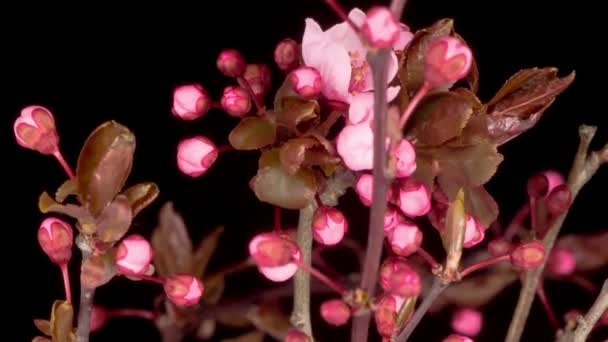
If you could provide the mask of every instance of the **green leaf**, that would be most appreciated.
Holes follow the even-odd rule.
[[[53,305],[52,310],[50,323],[52,340],[55,341],[67,342],[74,341],[75,337],[73,333],[73,309],[71,304],[66,301],[60,300],[56,300]]]
[[[453,19],[441,19],[429,27],[417,31],[405,50],[400,61],[400,79],[402,88],[401,92],[405,94],[407,99],[411,98],[422,85],[424,81],[424,57],[429,43],[438,38],[454,34]]]
[[[89,135],[79,155],[76,172],[77,176],[79,197],[83,205],[96,218],[101,212],[114,198],[121,190],[131,170],[135,145],[135,137],[129,129],[114,121],[108,121],[97,128]]]
[[[442,184],[450,183],[452,189],[463,187],[478,187],[488,182],[495,173],[499,165],[502,161],[503,157],[496,149],[496,147],[488,142],[483,142],[476,145],[463,147],[442,147],[432,152],[439,165],[440,172],[437,180]]]
[[[215,252],[220,238],[224,230],[224,226],[220,226],[215,229],[209,234],[205,236],[194,253],[192,257],[192,269],[191,271],[194,276],[198,278],[202,278],[207,268],[209,262],[212,256]]]
[[[123,193],[127,198],[130,205],[133,216],[134,217],[142,210],[145,208],[158,197],[159,193],[159,188],[155,183],[151,182],[144,182],[132,186],[126,189]]]
[[[416,110],[414,115],[408,125],[409,130],[408,134],[417,146],[438,146],[460,135],[462,131],[473,112],[473,103],[466,97],[454,92],[440,92],[427,96]]]
[[[557,68],[531,68],[519,71],[508,80],[491,100],[486,104],[488,116],[488,130],[495,144],[500,145],[505,143],[531,128],[538,122],[546,109],[554,102],[555,98],[567,88],[573,81],[575,77],[575,71],[562,78],[557,77]]]
[[[302,168],[294,174],[290,174],[284,170],[282,166],[268,166],[259,168],[256,176],[250,181],[250,186],[255,193],[259,200],[277,206],[287,209],[300,209],[305,207],[313,200],[317,190],[316,178],[310,170]]]
[[[34,323],[37,328],[44,334],[48,336],[51,336],[51,326],[50,321],[41,319],[34,319]]]
[[[69,179],[61,185],[56,192],[55,197],[56,201],[60,202],[58,203],[63,203],[67,197],[78,194],[78,184],[76,180],[77,179]]]
[[[159,215],[159,221],[157,226],[152,234],[151,240],[154,252],[154,262],[159,274],[164,277],[177,273],[187,273],[192,271],[192,244],[185,224],[181,216],[174,209],[172,202],[167,202],[161,209]]]
[[[258,117],[244,117],[241,121],[231,132],[229,135],[230,144],[237,150],[255,150],[274,143],[276,135],[276,129],[275,125],[266,119]]]
[[[101,241],[108,243],[112,243],[121,239],[127,232],[131,224],[133,216],[128,198],[124,195],[118,195],[112,203],[103,209],[99,217],[97,223],[97,234]]]

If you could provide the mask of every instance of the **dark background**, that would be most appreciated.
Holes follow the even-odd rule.
[[[222,155],[207,176],[190,180],[176,169],[175,150],[181,137],[203,133],[219,145],[227,144],[227,134],[238,121],[216,110],[194,122],[182,122],[170,114],[172,89],[179,84],[198,81],[217,99],[229,81],[215,69],[215,59],[221,48],[239,48],[250,62],[266,62],[272,67],[274,87],[281,84],[282,75],[272,62],[275,43],[288,36],[300,42],[306,17],[314,17],[325,29],[340,20],[319,0],[293,1],[207,1],[194,4],[166,2],[136,6],[78,5],[71,6],[23,4],[18,8],[1,8],[0,106],[2,150],[5,186],[2,237],[5,270],[1,282],[11,287],[5,291],[3,313],[10,315],[2,333],[11,341],[29,341],[36,333],[32,318],[47,318],[53,301],[64,297],[60,274],[36,244],[36,231],[43,217],[37,210],[37,198],[42,191],[54,192],[66,177],[53,159],[19,147],[13,139],[12,124],[22,108],[33,103],[45,106],[55,114],[63,153],[73,166],[86,136],[103,121],[113,119],[131,128],[137,137],[135,165],[128,182],[155,181],[162,191],[156,203],[139,215],[131,231],[150,237],[160,205],[171,200],[184,217],[195,242],[219,223],[227,228],[213,262],[214,268],[246,257],[245,242],[256,232],[271,227],[272,207],[258,202],[246,184],[255,172],[258,153],[229,152]],[[488,188],[501,205],[501,222],[506,223],[525,198],[525,180],[530,173],[549,167],[567,173],[578,143],[578,124],[601,125],[592,146],[596,148],[608,140],[608,123],[604,97],[606,86],[605,24],[602,20],[599,2],[568,2],[520,0],[497,2],[410,0],[403,19],[414,31],[444,17],[454,17],[456,29],[473,48],[480,70],[480,96],[487,101],[508,77],[523,67],[557,66],[562,76],[575,69],[578,76],[570,88],[560,96],[534,129],[499,149],[506,157]],[[605,192],[608,188],[608,168],[604,168],[581,194],[563,230],[567,232],[589,232],[607,228]],[[152,307],[151,298],[161,290],[157,286],[118,280],[98,291],[97,301],[110,307]],[[486,325],[477,341],[497,341],[505,337],[519,288],[511,287],[484,309]],[[104,332],[94,335],[93,341],[157,341],[154,325],[136,320],[110,322]],[[547,290],[559,316],[574,305],[585,309],[593,299],[574,287],[552,283]],[[438,341],[449,333],[447,313],[423,320],[414,341]],[[535,305],[523,341],[551,341],[551,328],[540,305]],[[228,294],[252,293],[270,285],[255,274],[229,285]],[[346,340],[349,328],[329,329],[317,320],[317,331],[324,330],[321,340]],[[340,205],[348,211],[365,213],[351,192]],[[351,225],[351,235],[363,239],[366,235],[366,216]],[[366,9],[372,4],[386,1],[344,1],[344,6]],[[295,223],[295,213],[288,212],[285,219],[286,225]],[[71,267],[76,276],[79,256],[76,252]]]

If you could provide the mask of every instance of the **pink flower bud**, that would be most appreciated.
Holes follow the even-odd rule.
[[[393,155],[396,161],[396,172],[395,176],[398,178],[407,177],[414,173],[416,169],[416,154],[413,145],[406,139],[402,139],[395,145],[393,151]]]
[[[173,106],[172,111],[174,115],[184,120],[193,120],[203,116],[211,109],[211,100],[203,87],[198,84],[190,84],[188,85],[183,85],[175,88],[173,95]]]
[[[164,285],[164,290],[168,298],[177,306],[189,306],[197,304],[204,292],[204,287],[202,282],[197,278],[188,274],[176,274],[167,278]]]
[[[489,242],[487,247],[489,254],[495,257],[504,255],[510,253],[513,247],[511,243],[511,242],[508,241],[502,238],[499,238],[492,240]]]
[[[436,39],[428,46],[425,57],[425,79],[434,87],[438,87],[455,82],[459,80],[467,75],[471,66],[473,58],[471,50],[458,38],[448,36]]]
[[[464,248],[470,248],[474,246],[484,240],[485,234],[485,229],[481,223],[471,215],[467,214],[466,217],[466,221],[464,243]]]
[[[257,264],[260,272],[268,279],[275,282],[282,282],[288,280],[295,274],[298,269],[297,262],[301,261],[301,253],[296,244],[284,237],[271,233],[258,234],[249,244],[249,250],[250,254]]]
[[[118,247],[116,258],[116,263],[119,270],[122,274],[129,275],[140,275],[145,273],[151,261],[153,252],[152,251],[152,247],[146,239],[140,235],[135,234],[129,236],[122,240]]]
[[[556,171],[552,170],[547,170],[535,174],[530,177],[527,183],[527,192],[530,197],[539,198],[546,198],[556,187],[565,183],[565,179],[561,174]]]
[[[373,167],[373,131],[368,123],[362,123],[358,124],[345,126],[337,137],[337,151],[348,168],[354,171],[371,170]]]
[[[226,49],[221,52],[218,56],[217,61],[217,66],[220,71],[226,76],[231,77],[237,77],[242,76],[245,71],[246,64],[244,59],[242,55],[237,50],[233,49]]]
[[[431,208],[431,199],[430,194],[425,185],[421,182],[412,178],[410,178],[400,183],[397,202],[402,212],[407,216],[412,218],[422,216],[428,213]]]
[[[558,276],[564,276],[572,274],[576,268],[576,258],[574,254],[570,251],[566,249],[562,248],[556,247],[551,252],[547,261],[547,265],[546,265],[548,272]]]
[[[360,175],[355,184],[355,190],[359,196],[362,203],[367,206],[370,206],[372,202],[373,190],[373,175],[366,173]],[[387,201],[389,201],[392,196],[392,189],[389,188],[387,192]]]
[[[510,257],[511,263],[515,266],[524,269],[531,269],[535,268],[539,266],[543,263],[546,253],[545,247],[542,243],[534,241],[534,242],[523,243],[517,247],[511,252]]]
[[[230,115],[236,117],[242,117],[246,115],[251,109],[251,99],[249,95],[246,90],[239,86],[229,86],[224,89],[223,94],[221,98],[221,104],[223,109]]]
[[[19,116],[14,123],[14,132],[17,143],[23,147],[34,150],[46,155],[50,155],[58,152],[59,137],[56,130],[54,118],[52,114],[47,108],[41,106],[33,105],[22,109]]]
[[[384,220],[384,233],[385,237],[388,237],[394,228],[400,221],[400,216],[398,212],[395,209],[388,207],[385,213]]]
[[[73,238],[73,231],[71,226],[67,223],[59,219],[52,217],[50,217],[43,220],[38,231],[38,241],[43,251],[48,255],[52,262],[59,264],[67,263],[71,258],[72,254]]]
[[[462,308],[453,313],[451,324],[452,329],[456,332],[460,334],[468,336],[473,337],[477,336],[480,332],[482,328],[483,320],[482,314],[477,310],[469,308]]]
[[[178,146],[177,159],[178,168],[185,174],[192,177],[198,177],[206,173],[216,160],[218,156],[218,149],[208,138],[201,136],[196,136],[194,137],[185,139],[180,142]]]
[[[287,335],[284,341],[285,342],[312,342],[309,336],[304,333],[298,330],[291,330]]]
[[[413,34],[408,26],[402,23],[400,23],[400,30],[398,38],[393,44],[392,46],[394,50],[401,51],[405,49],[412,39],[413,38]]]
[[[377,328],[380,335],[384,337],[388,337],[392,336],[396,329],[395,322],[395,315],[400,309],[405,299],[405,298],[396,295],[384,294],[376,304],[376,309],[374,313]]]
[[[568,184],[563,184],[554,188],[548,196],[546,200],[547,206],[547,210],[553,215],[559,215],[563,213],[571,206],[572,202],[572,195],[569,188]]]
[[[372,46],[378,48],[383,48],[391,46],[398,40],[401,29],[400,24],[390,9],[384,6],[373,6],[367,13],[365,21],[363,24],[363,32],[366,37]]]
[[[348,230],[348,223],[342,212],[335,208],[327,206],[319,207],[315,212],[312,223],[313,235],[314,239],[318,242],[325,245],[332,246],[337,244],[341,241]]]
[[[402,256],[408,256],[414,253],[422,243],[423,237],[422,233],[415,223],[407,220],[396,225],[389,237],[389,242],[391,245],[393,252]]]
[[[338,299],[331,299],[333,300],[328,300],[322,303],[320,308],[321,316],[328,324],[335,326],[341,326],[347,323],[351,315],[351,311],[349,307],[342,300]]]
[[[102,307],[95,305],[93,305],[91,313],[90,322],[90,331],[93,332],[99,331],[105,324],[107,321],[108,317],[108,313],[106,309]]]
[[[314,68],[306,66],[302,66],[292,71],[290,77],[292,87],[297,94],[305,98],[311,98],[319,94],[322,84],[321,76],[318,70]]]
[[[288,38],[281,41],[276,47],[274,53],[274,59],[279,68],[283,71],[288,72],[298,66],[300,55],[300,48],[299,44],[295,41]]]
[[[248,82],[254,93],[257,97],[261,97],[265,95],[269,89],[271,82],[271,73],[269,67],[265,64],[248,64],[244,73],[243,78]]]
[[[470,338],[465,336],[454,334],[452,334],[445,338],[442,342],[475,342]]]
[[[419,295],[421,290],[421,284],[420,277],[413,268],[409,265],[405,259],[396,257],[388,257],[381,266],[380,271],[380,283],[382,288],[386,291],[399,296],[407,298],[411,297],[415,297]]]

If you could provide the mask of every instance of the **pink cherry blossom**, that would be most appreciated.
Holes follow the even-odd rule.
[[[544,246],[541,242],[533,241],[534,242],[523,243],[511,251],[510,258],[511,263],[515,266],[524,269],[532,269],[540,266],[543,262],[546,255],[546,251]]]
[[[349,307],[342,300],[338,299],[332,299],[326,301],[322,303],[320,308],[321,316],[328,324],[335,326],[341,326],[347,323],[351,315],[351,311]]]
[[[427,82],[434,87],[439,87],[454,83],[467,75],[471,66],[473,58],[471,50],[458,38],[448,36],[435,39],[428,47],[425,56],[425,78]]]
[[[413,178],[409,178],[400,183],[397,202],[402,212],[407,216],[412,218],[422,216],[428,213],[431,207],[431,200],[429,191],[423,183]]]
[[[374,92],[364,92],[353,96],[349,106],[348,115],[349,123],[352,124],[366,123],[371,124],[374,116]],[[386,98],[388,104],[395,99],[401,89],[399,86],[387,87]]]
[[[385,260],[380,269],[380,286],[386,291],[406,298],[411,297],[415,297],[419,295],[421,290],[421,284],[420,277],[404,258],[394,257],[390,257]]]
[[[337,138],[337,151],[348,168],[354,171],[371,170],[373,167],[373,133],[369,124],[365,123],[345,126],[339,134]]]
[[[152,259],[152,248],[148,241],[141,235],[134,234],[129,236],[122,240],[118,247],[116,258],[116,264],[120,272],[126,275],[140,275],[146,272]]]
[[[319,207],[315,212],[312,224],[313,236],[316,241],[322,244],[330,246],[336,245],[341,241],[348,230],[348,223],[342,212],[335,208],[326,206],[324,207]]]
[[[218,56],[216,64],[219,70],[225,75],[229,77],[237,77],[242,76],[245,71],[246,64],[245,60],[238,50],[232,49],[226,49],[221,52]]]
[[[397,210],[391,207],[388,207],[385,213],[384,220],[384,230],[385,238],[386,236],[387,238],[394,228],[400,221],[400,215],[397,211]]]
[[[383,48],[391,46],[398,40],[401,30],[400,23],[390,9],[384,6],[374,6],[368,10],[365,21],[363,25],[363,33],[366,37],[371,45],[376,48]]]
[[[299,44],[295,41],[291,39],[287,38],[278,43],[274,51],[274,59],[278,67],[282,70],[288,72],[298,66],[300,55],[300,48]]]
[[[56,130],[53,114],[46,108],[38,105],[26,106],[21,110],[20,115],[15,121],[13,127],[15,136],[17,143],[23,147],[34,150],[46,155],[50,155],[58,152],[59,137]]]
[[[565,276],[571,274],[575,271],[576,267],[576,258],[573,252],[564,248],[556,247],[551,252],[546,266],[549,273],[560,276]]]
[[[416,169],[416,155],[414,147],[407,139],[401,139],[394,147],[392,153],[395,159],[396,163],[396,172],[395,176],[398,178],[408,177],[413,174]]]
[[[360,175],[355,184],[355,190],[359,196],[362,203],[366,206],[370,206],[372,202],[373,190],[373,175],[368,173],[364,173]],[[387,202],[392,198],[392,190],[390,187],[387,192]]]
[[[485,234],[485,229],[482,224],[471,215],[467,214],[466,217],[465,234],[464,239],[464,243],[463,247],[468,248],[472,247],[484,240]]]
[[[316,68],[320,72],[322,79],[322,94],[330,100],[340,101],[349,104],[353,96],[359,93],[373,90],[373,84],[371,70],[367,60],[367,50],[358,35],[348,23],[342,22],[324,31],[314,19],[307,18],[302,44],[302,54],[305,65]],[[355,8],[347,15],[357,27],[362,27],[366,19],[365,13],[359,9]],[[391,52],[389,61],[387,83],[392,81],[397,73],[398,65],[396,55]]]
[[[246,90],[239,86],[227,86],[224,90],[220,101],[223,109],[230,115],[236,117],[242,117],[250,111],[251,107],[251,98]]]
[[[482,328],[483,322],[483,318],[481,312],[475,309],[469,308],[461,308],[453,313],[451,322],[451,326],[454,331],[460,334],[468,336],[473,337],[477,336],[480,332]]]
[[[175,88],[173,95],[173,104],[172,111],[174,115],[184,120],[194,120],[206,114],[211,109],[211,100],[209,96],[202,86],[198,84],[189,84],[187,85],[183,85]]]
[[[389,236],[389,242],[394,253],[403,256],[408,256],[414,253],[422,243],[423,237],[422,233],[416,224],[410,221],[403,221],[396,225]]]
[[[71,259],[73,242],[73,228],[66,222],[54,217],[50,217],[43,220],[39,228],[37,236],[39,244],[44,252],[48,255],[52,262],[60,265],[66,263]]]
[[[297,94],[305,98],[311,98],[315,96],[320,92],[322,83],[321,78],[319,71],[311,67],[304,66],[296,69],[291,72],[290,78],[292,87]]]
[[[202,282],[197,278],[188,274],[174,274],[166,279],[164,286],[164,289],[167,296],[176,306],[191,306],[197,304],[204,292],[204,287]]]
[[[216,160],[218,155],[218,149],[209,139],[203,136],[196,136],[194,137],[185,139],[180,142],[178,146],[177,159],[178,168],[185,174],[194,177],[198,177],[206,173]]]
[[[402,23],[400,23],[400,30],[398,39],[394,42],[392,46],[394,50],[399,51],[401,51],[405,49],[409,44],[413,37],[413,34],[408,26]]]

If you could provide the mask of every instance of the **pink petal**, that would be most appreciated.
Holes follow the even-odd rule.
[[[413,37],[413,33],[410,30],[408,26],[402,23],[401,26],[401,31],[397,40],[393,45],[393,49],[399,51],[403,50],[409,44]]]
[[[465,233],[464,242],[464,247],[469,248],[474,246],[481,242],[484,238],[485,234],[485,230],[481,223],[472,216],[467,214],[466,219]]]
[[[350,123],[355,124],[372,121],[374,114],[374,92],[364,92],[353,96],[351,102],[349,109],[349,119]],[[394,100],[400,91],[400,86],[396,86],[392,87],[388,87],[386,93],[387,104],[388,103]]]

